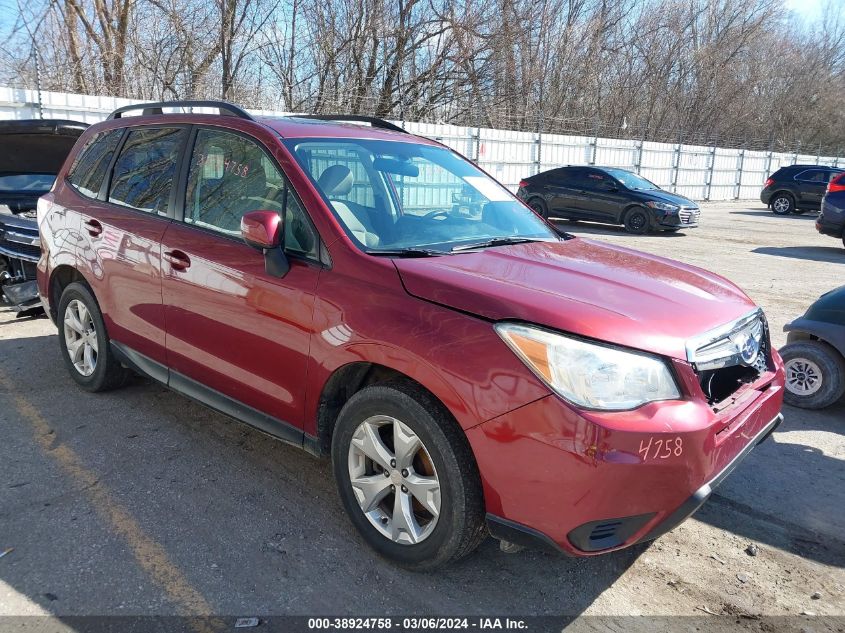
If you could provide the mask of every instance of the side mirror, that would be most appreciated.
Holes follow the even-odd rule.
[[[263,252],[265,259],[265,270],[269,276],[284,277],[291,268],[281,246],[283,231],[283,220],[280,214],[274,211],[264,210],[256,210],[244,214],[241,219],[241,234],[246,244]]]
[[[248,245],[258,249],[271,249],[280,245],[283,225],[283,221],[280,215],[273,211],[261,210],[247,212],[241,219],[240,229],[242,237]]]

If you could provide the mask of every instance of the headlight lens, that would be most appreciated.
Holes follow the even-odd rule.
[[[680,208],[679,206],[666,202],[653,201],[649,201],[645,204],[652,208],[661,210],[669,212],[677,212]]]
[[[591,343],[534,327],[516,324],[502,323],[495,326],[496,331],[505,342],[551,389],[571,403],[590,409],[613,410],[629,410],[653,401],[676,399],[680,398],[679,389],[666,363],[654,356]]]

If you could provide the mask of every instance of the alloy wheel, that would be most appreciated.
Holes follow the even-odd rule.
[[[67,304],[63,320],[64,336],[68,355],[75,368],[81,375],[86,377],[92,375],[96,368],[98,351],[98,343],[97,334],[92,316],[89,310],[81,301],[74,299]]]
[[[811,396],[819,391],[823,384],[823,376],[821,370],[817,364],[807,359],[801,358],[796,358],[788,361],[785,366],[786,378],[786,386],[789,391],[798,396]]]
[[[772,202],[772,207],[774,212],[780,214],[785,214],[789,212],[790,208],[790,200],[784,196],[780,196]]]
[[[367,519],[382,535],[396,543],[410,545],[422,542],[433,532],[440,515],[441,506],[440,483],[430,455],[419,436],[398,419],[382,414],[367,419],[358,426],[349,445],[348,466],[351,483],[356,500]]]

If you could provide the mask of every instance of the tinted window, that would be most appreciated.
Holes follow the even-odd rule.
[[[815,169],[811,169],[809,170],[805,170],[799,173],[795,177],[795,179],[807,182],[811,182],[824,183],[828,180],[826,171]]]
[[[55,180],[55,174],[13,174],[11,175],[0,175],[0,191],[5,192],[32,192],[37,193],[49,191]]]
[[[108,198],[109,202],[144,211],[166,214],[175,173],[178,156],[186,130],[178,128],[149,128],[131,130],[115,164]]]
[[[234,236],[240,236],[240,220],[245,213],[255,210],[270,210],[285,215],[285,246],[288,250],[316,258],[318,241],[315,231],[283,175],[264,151],[254,142],[240,135],[210,130],[200,130],[197,135],[190,166],[186,194],[184,221]]]
[[[559,169],[559,175],[554,178],[554,183],[573,188],[586,188],[592,185],[587,175],[587,170],[583,169]]]
[[[616,182],[606,174],[603,173],[597,170],[585,170],[584,175],[586,184],[586,188],[597,190],[607,189],[612,186],[616,186]]]
[[[69,182],[81,193],[90,197],[97,197],[107,170],[118,143],[123,133],[123,128],[96,134],[81,151],[70,170],[68,177]]]

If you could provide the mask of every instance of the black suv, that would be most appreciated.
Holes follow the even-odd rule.
[[[575,220],[580,219],[613,224],[622,224],[629,233],[644,234],[654,229],[672,232],[697,226],[700,210],[696,203],[682,196],[665,191],[650,181],[632,172],[620,168],[568,166],[539,173],[520,182],[517,195],[539,214],[546,218],[554,217]]]
[[[815,165],[801,165],[797,164],[780,168],[766,181],[760,195],[761,201],[769,207],[773,213],[780,215],[786,215],[790,213],[801,214],[808,210],[818,210],[830,180],[845,171],[845,169]]]
[[[76,141],[89,125],[85,123],[63,120],[12,120],[0,122],[0,235],[0,299],[22,314],[41,307],[36,285],[36,265],[41,253],[36,214],[38,198],[48,192],[53,185],[56,175]]]

